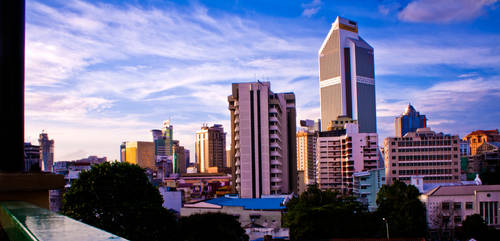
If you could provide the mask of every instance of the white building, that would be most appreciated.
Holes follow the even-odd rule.
[[[469,185],[467,186],[439,186],[421,195],[420,199],[426,205],[428,224],[430,229],[452,229],[456,226],[460,226],[463,220],[468,216],[474,214],[480,214],[487,224],[498,229],[500,228],[500,221],[498,216],[500,197],[500,185]]]

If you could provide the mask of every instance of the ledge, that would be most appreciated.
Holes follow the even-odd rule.
[[[0,173],[0,192],[17,191],[43,191],[64,188],[65,183],[63,175],[48,173]]]

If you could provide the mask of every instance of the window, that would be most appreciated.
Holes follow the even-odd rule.
[[[487,225],[498,224],[498,202],[480,202],[480,214]]]
[[[474,209],[473,208],[473,202],[466,202],[466,207],[464,207],[468,210]]]
[[[450,208],[450,204],[447,202],[443,202],[442,205],[442,210],[449,210]]]
[[[462,217],[460,216],[454,216],[454,221],[455,225],[460,224],[461,224],[462,220]]]
[[[460,210],[461,208],[461,203],[459,202],[455,202],[453,206],[453,209],[456,210]]]

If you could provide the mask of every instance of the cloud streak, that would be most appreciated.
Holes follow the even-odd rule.
[[[411,22],[424,22],[429,23],[434,22],[441,23],[456,22],[474,19],[483,14],[485,9],[490,7],[499,0],[415,0],[410,3],[397,15],[400,20]]]

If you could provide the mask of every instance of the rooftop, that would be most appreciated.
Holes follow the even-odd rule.
[[[462,195],[474,195],[474,192],[482,192],[495,191],[500,192],[500,185],[467,185],[463,186],[441,186],[437,187],[426,193],[425,194],[429,196],[441,196]]]
[[[229,206],[242,207],[247,210],[282,210],[287,207],[282,203],[286,203],[286,197],[277,197],[255,198],[236,198],[225,196],[223,197],[215,198],[202,201],[192,204],[185,204],[184,207],[196,207],[217,208],[221,208],[224,206]]]

